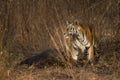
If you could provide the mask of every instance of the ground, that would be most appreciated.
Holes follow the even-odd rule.
[[[101,45],[103,49],[98,53],[101,53],[101,57],[100,55],[98,62],[92,66],[93,65],[86,65],[88,66],[84,65],[82,67],[80,63],[76,64],[79,66],[66,67],[56,66],[56,65],[44,67],[45,68],[39,68],[33,65],[28,67],[27,65],[18,66],[18,67],[13,69],[12,71],[11,69],[11,74],[9,75],[11,80],[119,80],[120,78],[120,64],[119,59],[120,61],[119,56],[120,56],[119,52],[120,52],[119,48],[119,44],[117,42],[117,46],[116,46],[116,42],[111,43],[114,44],[115,47],[111,46],[110,47],[110,42],[108,46],[105,46]],[[106,47],[108,48],[105,48]]]

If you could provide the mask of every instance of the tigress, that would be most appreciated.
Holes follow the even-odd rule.
[[[94,51],[95,51],[94,49],[96,46],[95,40],[96,36],[96,31],[94,27],[92,27],[85,25],[77,23],[68,23],[67,21],[67,25],[64,33],[64,37],[67,45],[66,46],[67,50],[71,53],[71,55],[74,60],[78,60],[78,55],[80,52],[81,51],[84,53],[87,48],[88,57],[88,61],[90,62],[93,62],[94,60]]]

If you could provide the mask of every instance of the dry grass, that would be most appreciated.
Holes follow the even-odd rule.
[[[118,0],[113,0],[115,1],[109,0],[48,0],[13,0],[2,0],[0,3],[1,7],[0,8],[0,50],[0,80],[55,80],[104,80],[118,80],[120,79],[119,74],[120,76],[120,58],[119,60],[120,54],[119,56],[120,50],[119,51],[120,43],[120,36],[119,19],[118,10],[119,12],[118,5]],[[83,67],[79,64],[78,63],[78,67],[73,66],[69,66],[65,68],[58,66],[56,66],[46,67],[42,69],[34,66],[32,67],[22,66],[15,68],[16,64],[25,59],[26,58],[51,48],[55,48],[59,51],[58,53],[64,63],[65,60],[63,54],[61,54],[61,51],[66,53],[65,55],[69,57],[69,55],[65,50],[65,42],[63,36],[64,28],[65,30],[66,21],[73,21],[77,19],[81,23],[90,25],[91,24],[97,28],[99,44],[98,51],[101,55],[99,60],[97,64],[93,67],[89,66],[87,68]],[[70,63],[69,60],[68,63]]]
[[[8,67],[7,67],[9,64],[8,60],[9,61],[8,57],[9,57],[7,53],[1,51],[0,54],[0,74],[1,72],[0,77],[1,80],[5,80],[8,79],[9,75],[9,71],[10,71]],[[5,54],[5,55],[4,56],[4,54]]]

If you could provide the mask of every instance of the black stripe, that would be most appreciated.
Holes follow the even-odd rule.
[[[77,44],[77,47],[75,47],[73,46],[74,49],[78,51],[82,50],[81,49]]]

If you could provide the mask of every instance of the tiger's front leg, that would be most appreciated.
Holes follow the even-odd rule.
[[[76,62],[78,59],[78,57],[79,51],[74,49],[73,47],[72,49],[71,56]]]
[[[88,50],[88,61],[93,64],[94,62],[94,46],[92,44]]]

